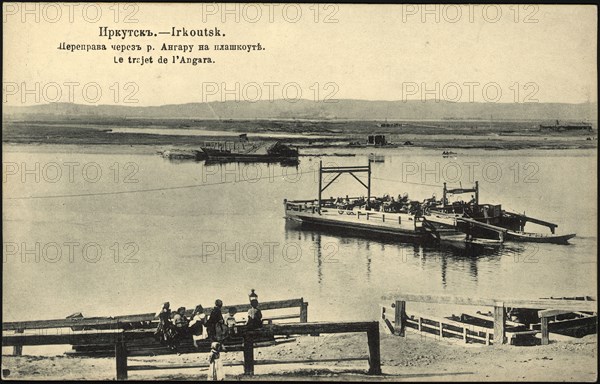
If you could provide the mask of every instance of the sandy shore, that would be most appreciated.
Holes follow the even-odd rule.
[[[594,334],[581,339],[554,342],[546,346],[519,347],[511,346],[478,346],[456,344],[425,338],[410,332],[403,338],[381,332],[382,376],[367,376],[368,362],[364,361],[300,364],[256,365],[254,380],[323,380],[418,381],[597,381],[597,338]],[[115,360],[111,358],[74,358],[63,356],[48,357],[30,356],[3,356],[2,363],[3,378],[19,380],[93,380],[113,380],[115,376]],[[324,335],[319,337],[301,336],[295,342],[255,350],[255,360],[269,359],[288,360],[367,356],[366,336],[358,334],[346,335]],[[174,370],[130,371],[129,379],[151,380],[155,379],[206,380],[206,369],[193,368]],[[129,365],[161,364],[187,364],[194,365],[206,363],[207,354],[188,354],[153,357],[133,357],[128,360]],[[226,378],[230,380],[251,379],[242,374],[242,366],[225,367]],[[241,362],[243,358],[240,352],[223,353],[224,362]]]

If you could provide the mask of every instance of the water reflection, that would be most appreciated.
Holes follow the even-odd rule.
[[[317,271],[317,275],[319,287],[320,291],[322,288],[323,277],[322,264],[322,254],[321,235],[317,233],[311,233],[312,240],[316,247],[315,253],[316,251]]]
[[[335,248],[353,249],[360,258],[364,257],[365,268],[362,274],[354,268],[352,273],[358,273],[366,283],[370,283],[375,263],[383,263],[389,266],[390,271],[396,268],[414,264],[424,271],[429,271],[439,266],[442,288],[449,286],[448,274],[458,272],[461,276],[466,277],[472,284],[477,285],[480,273],[479,266],[482,262],[489,269],[496,269],[500,267],[500,259],[509,255],[517,259],[527,259],[529,253],[534,253],[531,248],[521,244],[485,245],[474,244],[401,242],[388,237],[381,238],[376,235],[369,235],[362,232],[353,233],[342,229],[334,228],[318,228],[299,224],[294,222],[286,221],[285,226],[285,239],[293,238],[302,241],[310,242],[310,246],[314,251],[316,265],[317,281],[321,290],[326,276],[323,259],[331,253],[329,249],[333,243],[337,244]],[[392,259],[387,258],[392,255]]]

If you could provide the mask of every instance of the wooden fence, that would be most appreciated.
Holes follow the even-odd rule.
[[[6,322],[2,324],[3,336],[3,346],[13,345],[13,354],[18,355],[22,354],[22,346],[27,345],[48,345],[55,344],[88,345],[112,345],[128,338],[141,339],[149,335],[143,330],[128,332],[126,337],[122,330],[136,328],[155,328],[158,321],[154,313],[139,314],[109,317],[75,317],[64,319],[40,320],[12,322]],[[261,302],[260,307],[264,314],[263,322],[271,323],[275,321],[297,319],[301,322],[308,322],[308,303],[300,298],[287,300]],[[248,304],[223,306],[223,313],[227,313],[230,307],[235,307],[238,313],[246,312],[252,307]],[[289,308],[299,308],[297,313],[278,315],[269,315],[268,311],[284,309]],[[56,329],[56,334],[44,334],[44,329]],[[203,308],[206,315],[210,314],[211,308]],[[193,309],[186,310],[186,316],[191,316]],[[36,333],[25,333],[25,331],[34,331],[40,330]],[[4,334],[13,330],[15,334]]]
[[[297,314],[266,316],[262,319],[265,323],[261,329],[242,332],[244,363],[230,363],[229,365],[244,365],[244,374],[253,375],[254,365],[304,363],[363,360],[369,359],[369,374],[381,375],[379,323],[375,322],[308,323],[308,303],[302,299],[262,302],[259,307],[264,311],[295,307],[299,309]],[[136,365],[128,367],[127,356],[127,344],[152,336],[154,332],[153,328],[129,329],[132,325],[147,322],[156,322],[154,313],[109,317],[54,319],[50,320],[11,322],[3,323],[3,333],[2,340],[3,346],[13,346],[15,353],[21,353],[23,346],[63,344],[82,345],[114,345],[117,380],[127,380],[128,371],[176,369],[205,367],[207,365]],[[260,345],[256,341],[267,337],[299,335],[310,335],[317,336],[323,333],[355,333],[366,332],[369,352],[368,357],[341,357],[333,359],[305,360],[254,360],[254,348]],[[238,312],[246,311],[250,308],[249,304],[234,305]],[[51,329],[56,328],[56,334],[50,334],[44,331],[33,333],[25,331]],[[300,323],[276,323],[272,321],[298,319]],[[87,326],[90,330],[73,331],[72,328],[85,329]],[[229,308],[224,306],[223,311],[226,312]],[[211,309],[205,309],[206,314]]]
[[[369,366],[368,374],[375,375],[381,375],[380,341],[379,326],[378,322],[348,322],[332,323],[328,322],[306,323],[271,324],[265,325],[260,329],[244,332],[243,354],[244,362],[223,364],[229,366],[244,365],[244,375],[254,375],[254,365],[288,364],[368,360]],[[343,357],[327,359],[281,360],[254,360],[254,353],[255,344],[253,340],[271,336],[284,335],[288,336],[295,335],[308,335],[317,336],[323,333],[363,333],[367,333],[367,341],[369,353],[369,357]],[[122,380],[127,379],[129,371],[199,368],[206,368],[208,364],[192,365],[138,365],[128,366],[126,351],[116,348],[117,370],[117,379]]]
[[[403,336],[407,325],[416,325],[416,329],[422,331],[426,328],[436,330],[442,338],[445,332],[456,336],[460,334],[467,343],[470,339],[483,340],[486,345],[493,344],[506,344],[511,338],[521,334],[533,334],[539,332],[531,330],[527,331],[511,332],[506,331],[506,325],[518,325],[507,320],[505,307],[516,308],[539,309],[538,314],[541,319],[541,342],[543,346],[549,343],[548,319],[559,314],[581,311],[597,312],[597,301],[541,299],[528,300],[518,299],[490,299],[442,295],[438,296],[432,295],[420,295],[404,294],[395,296],[395,302],[391,306],[394,310],[394,318],[393,322],[386,317],[387,307],[383,306],[382,319],[391,332]],[[493,307],[493,332],[484,327],[478,327],[447,319],[426,315],[413,314],[414,319],[409,318],[406,313],[406,302],[413,302]]]
[[[77,317],[62,319],[25,321],[13,322],[4,322],[2,325],[2,331],[14,330],[13,331],[33,329],[60,328],[106,326],[114,325],[115,329],[122,328],[127,324],[145,322],[159,322],[155,317],[156,312],[139,314],[108,317],[93,317],[87,318]],[[269,317],[272,320],[276,320],[296,318],[300,318],[300,321],[306,321],[308,302],[304,302],[303,298],[286,300],[261,302],[259,307],[263,312],[265,311],[288,308],[299,308],[299,314],[295,314]],[[236,304],[238,305],[223,306],[222,312],[227,314],[229,307],[235,307],[238,313],[245,312],[251,308],[250,304]],[[212,306],[203,309],[206,315],[210,314],[212,307]],[[193,312],[193,308],[189,308],[186,312],[187,317],[191,316]]]

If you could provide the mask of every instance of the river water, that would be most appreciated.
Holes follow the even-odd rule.
[[[454,158],[443,158],[438,150],[403,148],[383,151],[385,163],[372,163],[374,195],[408,193],[411,198],[421,200],[435,193],[441,197],[441,183],[466,187],[480,181],[480,202],[501,203],[503,208],[558,223],[558,233],[578,233],[569,245],[506,243],[498,248],[474,251],[365,238],[349,232],[312,231],[285,224],[282,200],[316,198],[318,164],[321,159],[325,165],[367,165],[368,151],[358,149],[356,157],[302,157],[298,168],[264,164],[250,165],[204,166],[204,162],[172,162],[150,153],[117,149],[100,153],[82,147],[6,145],[3,166],[3,311],[4,321],[59,318],[81,311],[85,316],[142,313],[156,310],[164,300],[175,306],[210,305],[217,297],[230,304],[245,303],[249,289],[254,287],[262,301],[302,297],[309,302],[309,320],[322,321],[377,319],[381,297],[392,292],[461,295],[465,296],[530,298],[596,293],[597,213],[596,150],[512,151],[461,150]],[[323,194],[327,196],[362,195],[367,192],[349,175],[343,175]],[[525,229],[548,231],[531,224]]]

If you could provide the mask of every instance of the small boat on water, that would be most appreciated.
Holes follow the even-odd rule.
[[[298,158],[299,154],[298,149],[278,142],[276,143],[266,148],[266,151],[262,153],[258,151],[261,146],[251,146],[247,148],[237,150],[233,149],[216,148],[202,147],[202,151],[207,155],[207,163],[247,162],[269,162],[298,163]]]
[[[496,247],[504,243],[502,240],[498,239],[472,238],[465,233],[459,232],[458,233],[448,234],[441,234],[440,238],[440,242],[445,243],[463,245],[471,246],[490,247]]]
[[[563,235],[551,234],[542,234],[538,233],[526,232],[507,230],[505,236],[507,240],[525,242],[547,243],[560,244],[568,244],[568,240],[575,237],[577,234],[567,234]]]
[[[450,151],[443,151],[442,156],[446,158],[448,157],[452,157],[456,155],[457,155],[457,153]]]
[[[378,163],[382,163],[385,162],[385,156],[383,155],[378,155],[374,153],[370,153],[368,157],[370,162]]]
[[[357,154],[349,153],[333,153],[332,156],[339,157],[355,157],[356,155]]]
[[[206,155],[202,150],[186,149],[168,149],[163,151],[158,151],[158,154],[167,159],[172,160],[195,160],[197,161],[206,159]]]

